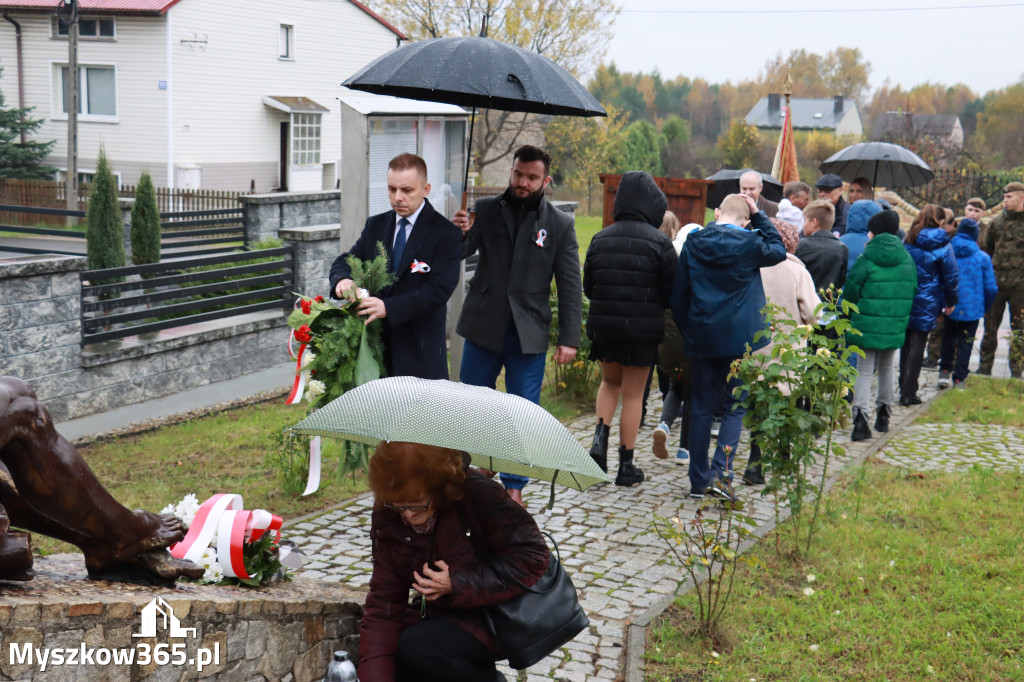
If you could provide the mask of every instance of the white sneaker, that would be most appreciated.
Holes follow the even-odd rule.
[[[652,448],[654,455],[660,459],[666,459],[668,455],[666,444],[670,431],[668,425],[662,422],[655,429],[653,433],[653,446]]]

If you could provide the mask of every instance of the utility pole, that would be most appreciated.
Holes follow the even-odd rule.
[[[65,80],[65,102],[67,106],[68,124],[66,192],[66,209],[71,210],[78,210],[78,202],[77,115],[79,110],[80,84],[78,69],[78,7],[77,0],[62,0],[62,5],[67,16],[68,38],[68,74]]]

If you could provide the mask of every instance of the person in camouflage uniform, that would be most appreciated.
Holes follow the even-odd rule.
[[[1004,187],[1003,211],[991,221],[985,240],[984,249],[991,256],[999,291],[994,303],[985,315],[979,374],[991,374],[998,342],[998,332],[1007,304],[1010,308],[1010,324],[1012,332],[1009,356],[1011,376],[1020,379],[1024,365],[1024,289],[1024,183],[1012,182]]]

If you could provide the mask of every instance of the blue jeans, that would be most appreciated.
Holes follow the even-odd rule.
[[[505,372],[505,384],[507,393],[520,396],[538,405],[544,376],[546,353],[528,354],[522,352],[519,337],[514,323],[509,322],[501,351],[491,351],[468,340],[465,341],[460,372],[460,381],[465,384],[495,388],[497,378],[504,366]],[[507,489],[522,489],[530,479],[525,477],[503,473],[499,476]]]
[[[693,404],[690,423],[689,444],[690,455],[689,476],[692,489],[702,491],[706,489],[715,478],[732,481],[732,462],[738,446],[745,409],[732,394],[733,389],[742,384],[738,379],[727,380],[731,364],[736,358],[717,358],[691,359],[691,380],[690,393]],[[712,420],[716,410],[722,404],[724,410],[715,452],[709,467],[708,450],[710,445]]]

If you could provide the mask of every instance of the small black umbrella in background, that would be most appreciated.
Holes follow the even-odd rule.
[[[739,180],[742,175],[754,169],[723,169],[704,179],[715,182],[715,186],[708,191],[707,208],[713,209],[719,207],[726,196],[739,192]],[[782,183],[771,175],[766,173],[760,173],[763,183],[761,195],[766,199],[777,202],[782,199]]]
[[[473,108],[469,139],[471,147],[476,108],[487,108],[508,111],[571,116],[607,116],[605,110],[589,91],[564,69],[540,54],[482,36],[470,37],[451,37],[417,41],[398,48],[376,59],[347,80],[341,85],[357,90],[412,99],[453,104]],[[467,186],[470,155],[467,150],[466,176],[463,187]],[[467,202],[463,192],[463,209]]]
[[[865,142],[846,147],[824,161],[819,167],[823,173],[834,173],[848,182],[860,177],[867,178],[874,187],[884,187],[888,189],[895,189],[925,185],[935,177],[930,167],[917,154],[899,145],[885,142]]]

